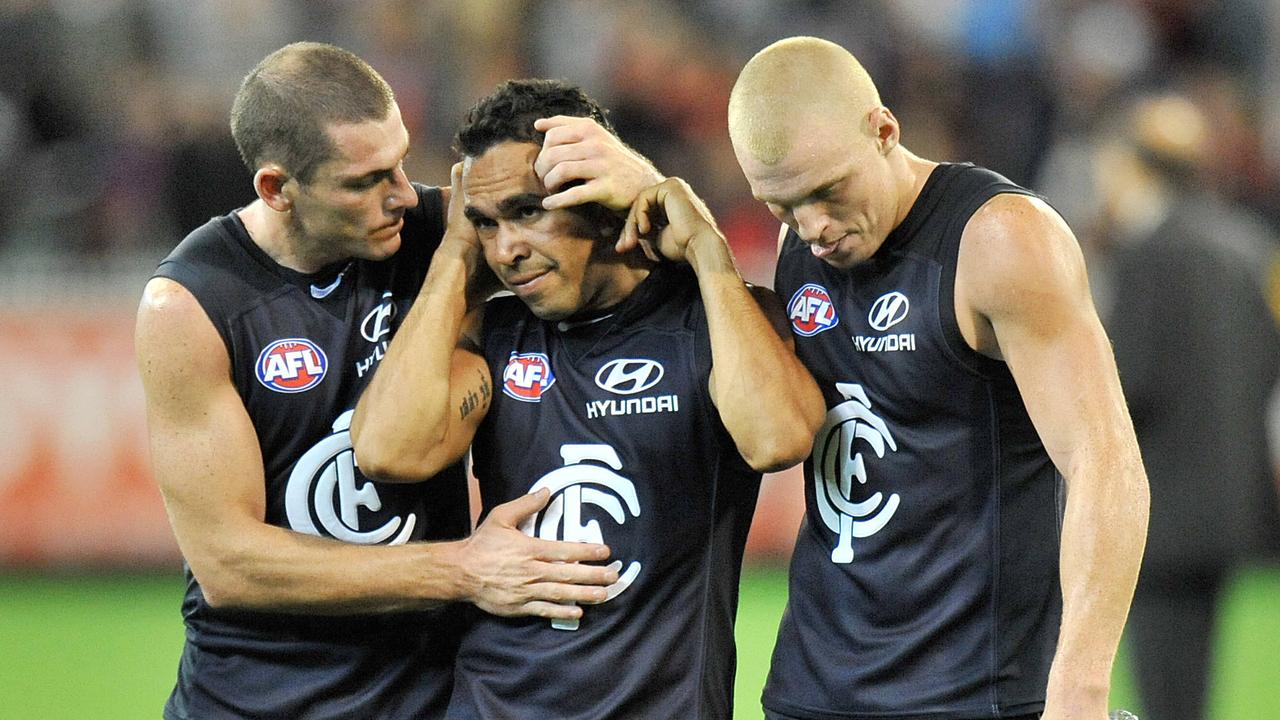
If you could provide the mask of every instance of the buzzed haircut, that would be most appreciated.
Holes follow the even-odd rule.
[[[796,121],[801,118],[847,118],[852,124],[882,102],[875,84],[861,63],[848,51],[832,42],[814,37],[799,36],[782,39],[766,47],[751,58],[740,73],[730,95],[728,114],[730,137],[736,149],[748,151],[755,159],[766,165],[775,165],[788,155],[795,141]]]
[[[467,157],[478,157],[495,145],[508,141],[527,142],[541,145],[545,138],[544,134],[534,129],[534,119],[560,115],[591,118],[616,137],[617,132],[607,118],[605,110],[580,88],[558,80],[544,79],[520,79],[505,81],[490,95],[480,100],[468,111],[454,142],[455,151]]]
[[[393,90],[372,67],[351,52],[324,43],[300,42],[288,45],[267,56],[244,78],[234,100],[231,113],[231,131],[242,159],[252,173],[267,163],[275,163],[303,183],[308,182],[319,165],[336,154],[336,149],[326,131],[329,125],[384,120],[395,102]]]

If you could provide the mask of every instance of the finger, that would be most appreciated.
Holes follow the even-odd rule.
[[[543,184],[549,190],[554,190],[566,183],[577,180],[587,181],[587,185],[594,187],[602,184],[596,181],[604,177],[605,170],[599,160],[579,159],[558,162],[555,166],[550,168],[543,178]],[[601,191],[605,189],[601,187],[596,190]]]
[[[577,586],[607,586],[617,582],[619,577],[618,570],[621,566],[620,562],[615,561],[609,565],[603,565],[580,563],[550,562],[542,564],[542,581]]]
[[[568,188],[560,192],[554,193],[543,198],[542,203],[543,208],[547,210],[561,209],[580,205],[597,200],[598,190],[592,182]]]
[[[654,243],[651,239],[642,237],[639,241],[640,246],[647,257],[654,262],[661,262],[661,257],[654,245]]]
[[[545,134],[562,128],[566,129],[581,128],[589,124],[590,120],[587,118],[577,116],[558,115],[544,118],[539,118],[534,121],[534,129]]]
[[[609,557],[610,551],[607,545],[596,543],[585,543],[549,540],[533,538],[528,541],[533,544],[531,554],[538,560],[556,562],[580,562],[605,560]]]
[[[616,252],[622,253],[629,252],[637,247],[639,236],[638,224],[639,218],[647,204],[650,193],[647,189],[641,192],[631,206],[622,232],[615,246]]]
[[[592,143],[581,141],[575,141],[570,143],[552,144],[550,140],[552,136],[548,134],[548,139],[535,159],[534,170],[538,177],[543,178],[558,165],[564,163],[583,160],[600,155],[599,149]]]
[[[514,528],[518,526],[522,521],[545,507],[550,499],[550,493],[547,489],[543,488],[497,506],[490,513],[488,519],[502,526]]]
[[[608,599],[608,589],[601,586],[589,586],[546,582],[527,585],[527,592],[531,600],[560,604],[574,603],[589,604],[596,604],[604,602]]]
[[[553,619],[580,619],[583,614],[582,608],[572,605],[563,605],[542,601],[531,601],[521,606],[517,614]]]

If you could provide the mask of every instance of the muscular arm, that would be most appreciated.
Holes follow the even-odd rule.
[[[265,523],[265,484],[256,433],[231,379],[229,362],[223,341],[193,296],[183,287],[165,278],[149,282],[139,310],[135,342],[146,398],[154,471],[179,545],[211,606],[331,614],[421,609],[448,600],[469,600],[494,613],[578,617],[580,609],[559,603],[601,601],[604,589],[565,583],[606,584],[616,578],[602,568],[559,562],[601,558],[607,554],[600,546],[549,543],[526,537],[515,528],[521,519],[545,504],[547,497],[529,496],[494,510],[507,508],[497,523],[487,522],[468,540],[445,543],[412,543],[394,547],[353,545],[294,532]],[[575,547],[592,548],[577,554]]]
[[[988,202],[971,218],[962,238],[956,283],[956,306],[966,338],[981,353],[1006,360],[1033,422],[1053,462],[1066,479],[1068,492],[1061,537],[1060,569],[1064,606],[1057,650],[1050,672],[1045,718],[1104,719],[1112,665],[1133,592],[1145,543],[1149,501],[1147,481],[1120,385],[1111,348],[1092,303],[1079,247],[1064,222],[1044,202],[1021,195],[1000,195]]]
[[[625,249],[637,244],[642,235],[655,235],[647,250],[670,259],[687,261],[695,271],[707,317],[713,358],[709,389],[722,421],[745,459],[754,469],[769,472],[783,469],[802,461],[810,452],[814,435],[823,420],[825,405],[817,385],[795,355],[781,303],[771,291],[748,287],[739,276],[726,242],[705,207],[684,182],[674,177],[640,193],[619,244]],[[659,207],[667,225],[657,229],[650,216]]]
[[[351,427],[352,443],[363,473],[390,482],[410,482],[426,479],[463,457],[492,399],[492,382],[487,364],[479,351],[477,335],[483,310],[467,311],[467,286],[482,261],[471,224],[461,214],[462,194],[457,190],[459,168],[455,168],[446,236],[435,253],[422,288],[369,385],[358,402]]]

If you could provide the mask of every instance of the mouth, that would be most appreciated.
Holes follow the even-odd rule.
[[[834,254],[839,248],[842,242],[852,234],[852,232],[848,232],[833,241],[829,243],[815,243],[810,245],[811,254],[820,259],[828,257]]]
[[[518,295],[523,295],[534,292],[540,286],[540,281],[550,273],[550,267],[535,270],[525,271],[505,276],[503,280],[507,287]]]
[[[375,235],[385,235],[389,237],[399,233],[403,225],[403,215],[394,221],[386,225],[377,228],[374,232]]]

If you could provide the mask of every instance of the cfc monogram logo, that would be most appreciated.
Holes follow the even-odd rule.
[[[847,564],[854,560],[852,538],[866,538],[886,527],[900,504],[900,496],[895,493],[886,497],[878,490],[864,500],[854,501],[854,477],[860,485],[867,485],[868,477],[863,454],[856,446],[858,442],[870,447],[878,458],[883,458],[887,449],[896,451],[896,444],[885,422],[871,411],[871,404],[860,384],[837,383],[836,388],[847,401],[828,410],[825,422],[818,432],[812,453],[816,502],[822,520],[826,527],[837,534],[837,541],[831,555],[832,563]]]
[[[604,543],[603,533],[597,519],[582,520],[584,506],[593,506],[605,512],[620,526],[630,517],[640,517],[641,510],[634,483],[614,471],[622,470],[622,463],[615,449],[605,444],[565,444],[560,450],[565,466],[547,473],[529,488],[530,494],[546,487],[553,497],[546,507],[522,524],[521,530],[528,535],[546,539],[579,542]],[[615,561],[609,566],[620,573],[618,581],[608,587],[606,601],[618,596],[632,584],[641,571],[641,563],[632,560],[623,572],[622,561]],[[577,630],[580,622],[576,620],[552,620],[552,627],[564,630]],[[608,466],[585,464],[590,459]]]
[[[376,513],[382,509],[382,503],[374,483],[359,474],[354,459],[349,431],[353,410],[348,410],[339,416],[332,425],[333,432],[310,449],[298,460],[288,480],[285,499],[287,519],[292,530],[358,544],[402,544],[408,541],[416,523],[416,516],[410,513],[405,519],[394,515],[376,529],[361,531],[360,508]]]

